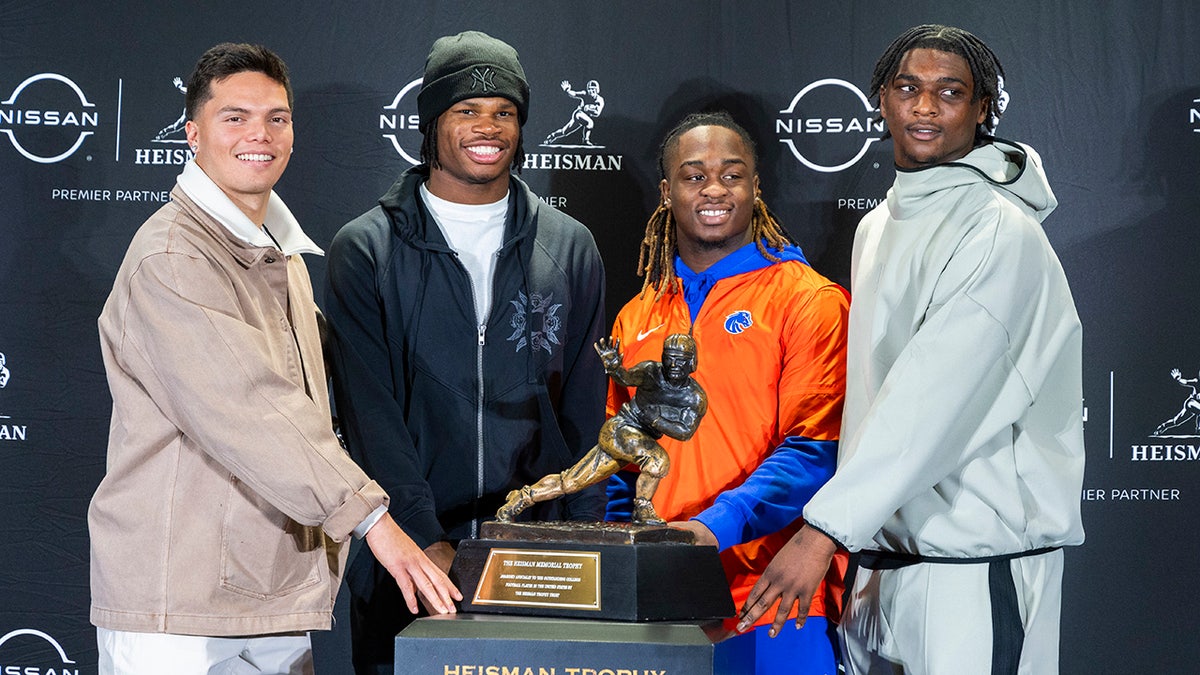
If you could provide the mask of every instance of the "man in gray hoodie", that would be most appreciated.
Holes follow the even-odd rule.
[[[862,219],[853,249],[846,402],[837,472],[804,508],[805,527],[778,553],[741,610],[745,626],[780,601],[772,631],[777,634],[794,602],[807,603],[838,546],[860,553],[840,629],[847,673],[906,672],[931,674],[1057,672],[1063,546],[1083,543],[1079,499],[1084,463],[1081,412],[1081,327],[1063,271],[1039,224],[1057,204],[1037,155],[1030,147],[993,137],[1007,100],[1000,63],[983,41],[958,28],[928,25],[912,28],[895,40],[877,64],[871,86],[893,139],[897,177],[884,202]]]

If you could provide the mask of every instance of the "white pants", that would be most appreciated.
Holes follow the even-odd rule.
[[[310,640],[308,634],[243,638],[228,638],[120,631],[97,628],[99,654],[98,675],[233,675],[313,675],[313,666]]]
[[[1005,561],[990,581],[989,563],[969,564],[919,563],[893,569],[858,569],[839,634],[842,644],[847,675],[984,675],[1016,673],[1023,675],[1054,675],[1058,673],[1063,551],[1057,551]],[[1007,583],[1010,575],[1012,584],[1006,590],[1010,600],[1015,589],[1015,606],[996,601],[998,619],[993,612],[996,583]],[[1007,667],[994,669],[994,651],[1009,655]]]

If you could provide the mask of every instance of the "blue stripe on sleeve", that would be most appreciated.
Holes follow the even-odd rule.
[[[836,467],[837,441],[817,441],[797,436],[787,438],[739,487],[727,491],[718,496],[713,505],[694,518],[710,529],[717,538],[720,550],[756,539],[780,530],[801,517],[803,508],[820,487],[832,476]]]

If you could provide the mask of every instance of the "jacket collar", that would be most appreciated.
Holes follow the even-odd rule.
[[[973,184],[986,184],[1027,205],[1041,222],[1053,211],[1058,203],[1046,177],[1040,156],[1031,146],[994,137],[988,143],[978,146],[960,160],[914,169],[898,169],[893,186],[888,192],[887,202],[891,215],[898,220],[909,219],[930,206],[929,196],[940,191]]]
[[[414,246],[439,251],[449,252],[450,248],[419,195],[419,186],[429,178],[429,165],[423,164],[405,171],[379,200],[380,205],[387,215],[397,236]],[[522,240],[535,234],[540,202],[524,182],[515,176],[510,175],[509,204],[501,253],[519,244]]]
[[[274,191],[270,193],[264,224],[270,235],[245,215],[194,161],[190,159],[177,179],[178,186],[198,208],[202,210],[240,241],[253,247],[272,248],[278,243],[279,249],[285,254],[310,253],[320,255],[324,253],[303,231],[292,213]]]

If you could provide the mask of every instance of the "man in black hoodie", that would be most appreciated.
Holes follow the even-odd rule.
[[[327,313],[334,334],[333,375],[337,407],[350,453],[391,495],[391,515],[444,571],[450,568],[458,540],[477,537],[479,522],[495,513],[509,491],[571,466],[592,447],[604,418],[605,372],[592,347],[604,332],[604,270],[592,236],[583,225],[541,202],[512,171],[523,163],[522,126],[527,118],[529,88],[514,48],[481,32],[470,31],[436,40],[428,57],[418,101],[419,130],[423,133],[422,164],[404,172],[374,208],[344,226],[329,247]],[[398,600],[399,590],[374,559],[364,551],[348,570],[354,662],[357,673],[393,673],[393,638],[411,619]],[[601,520],[605,506],[601,485],[526,511],[526,519]]]

